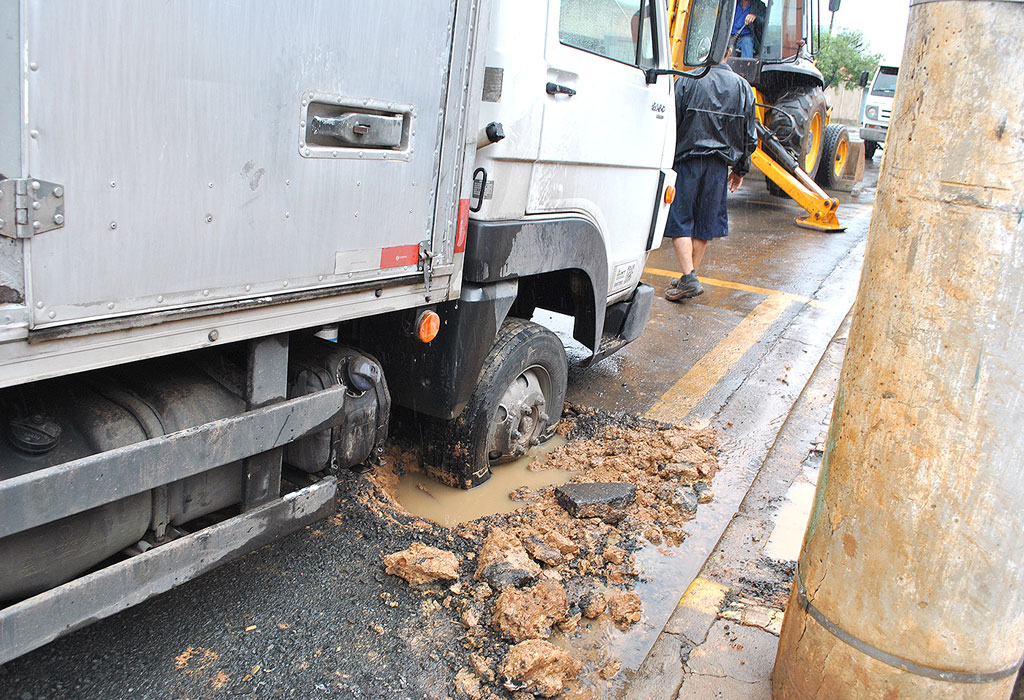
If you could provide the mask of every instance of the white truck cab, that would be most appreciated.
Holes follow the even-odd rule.
[[[659,244],[667,207],[659,206],[664,189],[674,183],[672,164],[674,143],[673,86],[671,78],[648,83],[644,70],[651,67],[669,68],[667,37],[650,21],[639,22],[641,0],[501,0],[494,5],[480,122],[501,122],[507,138],[477,153],[477,183],[486,178],[487,184],[481,197],[475,198],[471,222],[557,218],[584,220],[600,235],[607,248],[607,302],[612,303],[629,297],[637,286],[648,251]],[[656,7],[656,17],[664,23],[665,7]]]
[[[860,135],[865,144],[865,157],[871,159],[879,146],[884,143],[890,122],[898,75],[898,66],[880,65],[865,97],[861,120]],[[862,77],[861,84],[863,88],[867,86],[866,72]]]

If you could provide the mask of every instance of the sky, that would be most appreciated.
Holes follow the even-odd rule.
[[[847,28],[861,31],[867,40],[870,51],[883,54],[883,64],[898,65],[901,59],[909,12],[909,0],[842,0],[841,8],[835,13],[834,29]],[[827,0],[822,0],[822,27],[825,28],[832,15],[827,12]]]

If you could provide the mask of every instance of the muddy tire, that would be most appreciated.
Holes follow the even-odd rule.
[[[822,159],[826,101],[823,90],[819,87],[796,87],[782,94],[775,102],[772,109],[768,112],[768,126],[783,145],[795,155],[801,166],[810,177],[814,178]],[[782,189],[769,187],[769,191],[774,194]]]
[[[439,422],[437,438],[427,448],[427,469],[434,477],[451,486],[467,489],[481,484],[490,477],[492,465],[523,456],[532,446],[548,440],[553,434],[561,415],[567,384],[567,362],[563,345],[555,334],[537,323],[513,318],[504,322],[485,361],[476,386],[465,408],[456,419]]]
[[[849,135],[846,127],[838,124],[831,124],[826,127],[825,132],[822,159],[816,179],[819,184],[827,188],[832,188],[838,185],[844,174],[849,154]]]
[[[864,141],[865,157],[866,160],[871,160],[873,157],[878,147],[878,142],[874,141],[868,141]]]

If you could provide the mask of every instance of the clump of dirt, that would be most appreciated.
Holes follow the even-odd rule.
[[[613,620],[617,625],[624,626],[629,626],[638,622],[642,616],[642,602],[636,594],[632,592],[617,592],[608,600],[608,608]]]
[[[414,585],[430,583],[440,579],[454,580],[459,578],[458,561],[454,554],[416,542],[407,549],[386,556],[384,560],[386,573],[399,576]]]
[[[568,639],[583,617],[593,619],[607,615],[620,629],[626,629],[643,619],[642,600],[630,590],[641,573],[634,553],[647,541],[654,545],[679,545],[686,535],[682,527],[712,495],[708,485],[718,467],[716,434],[707,427],[663,424],[637,417],[608,414],[570,405],[558,429],[570,442],[535,459],[529,469],[560,469],[574,472],[569,484],[621,484],[635,486],[635,499],[623,507],[626,515],[610,524],[599,517],[574,517],[558,502],[555,486],[517,493],[524,505],[512,513],[492,515],[447,529],[410,518],[396,499],[399,474],[424,469],[416,452],[392,447],[385,454],[385,463],[368,476],[376,488],[365,506],[400,528],[417,530],[416,537],[428,542],[443,531],[449,545],[452,537],[462,542],[461,578],[455,584],[429,583],[417,588],[434,608],[464,629],[465,667],[455,682],[455,698],[508,698],[507,690],[553,697],[565,691],[580,692],[574,682],[583,667],[570,648],[562,649],[546,641],[556,628]],[[588,669],[590,684],[617,675],[619,668],[611,661],[600,668]]]
[[[532,639],[517,644],[511,647],[502,662],[499,671],[504,680],[505,687],[510,690],[521,690],[547,698],[554,697],[561,693],[567,681],[575,680],[583,665],[567,652],[545,641]]]
[[[491,623],[493,629],[507,639],[516,643],[529,639],[547,639],[551,635],[553,626],[568,619],[568,604],[564,587],[555,581],[543,580],[536,585],[527,589],[505,588],[498,597]]]
[[[541,567],[530,556],[521,540],[503,528],[496,528],[490,532],[484,541],[477,556],[477,569],[474,579],[486,582],[492,586],[500,589],[509,586],[521,586],[535,579],[541,572]]]

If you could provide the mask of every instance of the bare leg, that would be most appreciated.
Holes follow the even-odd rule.
[[[690,237],[678,237],[672,239],[673,247],[683,276],[695,270],[694,261],[695,248]],[[701,247],[701,254],[703,254],[703,247]],[[699,240],[698,243],[703,243]]]
[[[695,270],[699,268],[709,241],[694,239],[686,239],[688,240],[692,240],[692,263],[693,265],[691,269]]]

